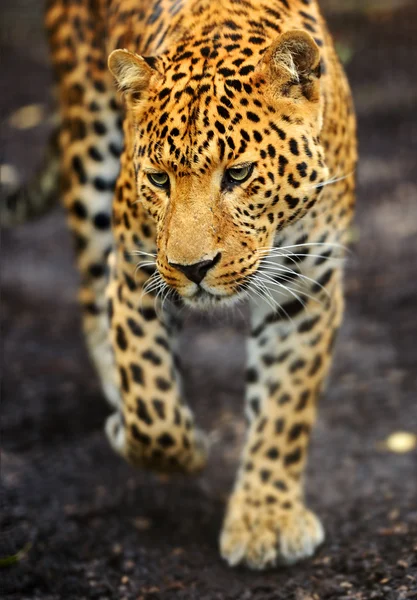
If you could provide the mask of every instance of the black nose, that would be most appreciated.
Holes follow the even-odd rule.
[[[187,265],[169,262],[170,266],[184,273],[189,280],[197,284],[198,284],[203,280],[206,275],[208,271],[216,265],[220,259],[222,253],[218,253],[213,259],[203,261]]]

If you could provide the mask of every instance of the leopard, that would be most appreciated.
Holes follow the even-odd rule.
[[[221,556],[230,566],[243,565],[257,571],[310,558],[325,539],[323,525],[305,501],[305,470],[310,437],[316,417],[318,400],[326,384],[343,311],[343,271],[355,203],[355,175],[357,152],[355,112],[349,85],[317,0],[68,0],[50,0],[46,3],[45,22],[56,85],[60,119],[49,160],[33,182],[10,194],[1,205],[2,224],[13,225],[43,213],[55,197],[63,201],[73,238],[80,279],[79,295],[86,343],[113,412],[104,425],[112,448],[132,465],[162,472],[199,473],[209,455],[208,436],[197,426],[183,390],[184,371],[178,342],[183,326],[183,306],[206,312],[243,303],[248,307],[247,364],[245,372],[246,437],[237,474],[227,505],[219,542]]]

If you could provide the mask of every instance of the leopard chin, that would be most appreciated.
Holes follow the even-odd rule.
[[[241,292],[237,292],[230,294],[219,294],[208,290],[200,286],[198,286],[196,291],[191,296],[181,296],[182,299],[185,305],[195,310],[204,311],[220,308],[228,308],[244,300],[245,294]]]

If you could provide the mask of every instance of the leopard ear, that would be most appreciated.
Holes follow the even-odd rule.
[[[297,98],[304,97],[311,101],[317,101],[319,97],[320,57],[320,51],[316,43],[308,33],[302,30],[292,30],[279,35],[267,50],[261,61],[262,69],[269,80],[275,95]]]
[[[153,76],[161,76],[154,66],[156,61],[152,58],[145,58],[124,49],[117,49],[112,52],[108,59],[108,66],[116,81],[121,92],[125,95],[128,100],[135,101],[140,100],[149,87]]]

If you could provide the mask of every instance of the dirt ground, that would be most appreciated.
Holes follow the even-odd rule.
[[[326,524],[327,540],[315,557],[305,563],[260,574],[226,567],[218,555],[218,535],[244,429],[242,409],[243,328],[239,318],[209,321],[191,318],[184,344],[188,395],[201,425],[212,432],[213,452],[207,469],[199,478],[163,477],[132,469],[112,452],[101,430],[108,411],[84,348],[75,296],[77,278],[72,263],[72,250],[61,209],[35,224],[2,233],[2,408],[2,470],[0,556],[0,583],[4,600],[112,599],[147,600],[402,600],[417,598],[417,452],[394,453],[384,443],[394,431],[417,432],[417,90],[417,3],[358,3],[361,10],[340,10],[353,3],[329,2],[328,18],[353,86],[359,120],[361,159],[358,176],[358,213],[346,276],[347,308],[330,385],[323,401],[312,445],[308,482],[309,502]],[[41,155],[50,125],[44,120],[27,130],[9,116],[19,107],[41,103],[50,113],[50,75],[41,35],[39,0],[1,0],[1,163],[15,164],[24,178],[31,171]],[[3,564],[19,551],[18,561],[8,567]]]

